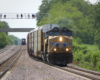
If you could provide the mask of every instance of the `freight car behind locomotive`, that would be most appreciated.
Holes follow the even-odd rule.
[[[55,64],[61,64],[65,65],[72,62],[73,57],[72,50],[72,31],[67,28],[60,28],[58,25],[54,24],[47,24],[42,26],[41,26],[37,28],[36,29],[29,32],[27,36],[27,51],[29,54],[30,55],[31,55],[38,58],[38,57],[43,59],[45,61]]]
[[[26,40],[27,39],[23,38],[21,40],[21,45],[26,45]]]

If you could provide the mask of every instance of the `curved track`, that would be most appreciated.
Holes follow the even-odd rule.
[[[23,49],[24,46],[21,46],[20,49],[19,48],[17,52],[16,52],[10,57],[1,63],[0,64],[0,78],[4,77],[3,76],[10,68],[20,55],[22,53]]]

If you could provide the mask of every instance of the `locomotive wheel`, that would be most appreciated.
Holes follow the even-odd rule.
[[[42,58],[46,63],[47,59],[46,61],[46,55],[45,57],[42,53]]]
[[[50,54],[46,54],[47,63],[48,62],[50,62],[48,58],[48,55]]]
[[[42,58],[44,61],[44,57],[42,53]]]

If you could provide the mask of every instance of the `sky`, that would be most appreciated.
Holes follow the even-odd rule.
[[[40,5],[42,4],[42,0],[0,0],[0,13],[17,13],[15,14],[20,13],[33,13],[35,14],[40,11],[38,10]],[[37,22],[36,19],[0,19],[0,21],[5,21],[9,24],[10,28],[36,28],[37,27],[36,22]],[[27,38],[27,36],[28,32],[15,32],[17,33],[13,32],[9,32],[9,35],[13,35],[21,39],[23,38]],[[88,0],[92,3],[96,3],[97,0]]]

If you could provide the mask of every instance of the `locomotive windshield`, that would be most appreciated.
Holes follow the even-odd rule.
[[[66,28],[62,28],[61,35],[64,36],[72,36],[72,31]]]
[[[57,32],[51,31],[50,33],[49,31],[49,36],[58,36],[59,34],[59,32]]]
[[[60,35],[59,30],[59,28],[55,28],[53,29],[49,32],[49,36],[59,36]]]
[[[62,34],[60,35],[67,36],[72,36],[72,32],[62,32]]]

